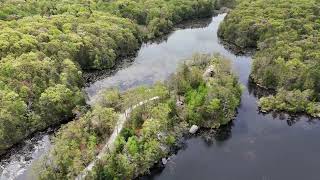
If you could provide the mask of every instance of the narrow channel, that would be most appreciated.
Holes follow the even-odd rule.
[[[221,44],[217,35],[219,25],[227,14],[221,14],[205,22],[203,27],[178,29],[169,35],[167,39],[159,43],[148,43],[143,45],[131,65],[118,71],[111,76],[98,81],[85,88],[89,98],[89,104],[99,98],[99,92],[109,87],[118,87],[123,90],[164,80],[176,70],[178,64],[195,53],[219,53],[232,61],[234,70],[244,87],[242,102],[235,120],[232,126],[212,143],[207,143],[200,137],[196,137],[186,140],[187,148],[179,151],[169,162],[162,172],[148,177],[146,179],[162,179],[166,180],[175,179],[225,179],[229,180],[236,179],[259,179],[263,180],[286,179],[302,179],[306,177],[316,177],[320,175],[317,167],[320,167],[320,142],[317,138],[320,134],[320,128],[318,120],[311,120],[306,117],[291,118],[285,115],[271,114],[266,115],[259,113],[254,89],[250,88],[248,81],[251,65],[251,56],[236,56]],[[28,148],[23,147],[18,151],[11,154],[8,158],[1,160],[0,180],[9,179],[32,179],[32,163],[48,150],[50,146],[50,139],[48,135],[42,133],[35,141],[28,144]]]

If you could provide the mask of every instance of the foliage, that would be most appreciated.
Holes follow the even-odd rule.
[[[76,0],[71,2],[67,1],[57,0],[51,1],[45,0],[15,1],[5,0],[0,6],[0,19],[8,21],[10,20],[14,20],[29,16],[39,15],[42,17],[48,16],[48,17],[66,14],[76,17],[83,16],[89,16],[96,12],[110,13],[120,17],[127,18],[142,26],[146,27],[147,31],[145,38],[153,38],[167,33],[172,29],[173,25],[178,23],[184,20],[188,20],[194,18],[206,17],[210,16],[214,7],[214,0],[196,0],[198,1],[190,0],[117,0],[113,1],[93,0]]]
[[[10,55],[4,58],[0,62],[0,77],[1,85],[0,90],[3,95],[0,99],[4,98],[2,104],[13,99],[12,105],[16,105],[17,109],[13,108],[8,104],[0,106],[3,116],[0,120],[1,125],[0,136],[0,143],[5,146],[0,147],[0,151],[4,150],[36,130],[45,128],[46,126],[56,124],[65,118],[72,117],[72,111],[76,106],[84,103],[83,96],[81,90],[77,88],[77,84],[81,84],[81,78],[77,69],[71,61],[67,59],[62,62],[63,68],[60,70],[61,74],[57,73],[57,69],[52,68],[56,65],[49,58],[45,58],[39,53],[30,52],[22,55],[16,58]],[[15,130],[11,131],[14,126]]]
[[[118,117],[113,108],[104,108],[100,106],[95,106],[92,111],[90,111],[85,114],[78,120],[71,122],[60,129],[54,140],[54,145],[49,154],[41,163],[39,168],[39,179],[71,179],[77,176],[95,157],[99,151],[101,146],[113,131]]]
[[[95,156],[109,137],[114,127],[116,118],[115,113],[124,113],[126,109],[157,96],[157,100],[148,102],[133,109],[131,113],[127,114],[128,118],[124,127],[115,142],[115,148],[106,154],[102,160],[97,164],[87,177],[89,179],[131,179],[148,172],[153,165],[162,158],[167,156],[171,149],[176,146],[177,141],[181,138],[187,127],[195,123],[203,127],[216,128],[229,122],[233,118],[240,99],[240,89],[236,78],[230,72],[230,67],[228,61],[219,56],[195,55],[192,59],[183,64],[176,74],[166,84],[158,83],[150,87],[138,87],[121,93],[116,89],[109,89],[101,94],[101,99],[92,106],[92,110],[81,116],[79,120],[70,123],[60,130],[55,139],[53,149],[48,156],[48,159],[44,160],[40,169],[40,179],[46,179],[50,177],[57,179],[74,178]],[[186,104],[182,109],[177,104],[177,96],[185,96]],[[212,76],[207,77],[203,75],[206,69],[215,66]],[[182,80],[185,87],[178,85]]]
[[[113,131],[117,122],[119,113],[123,113],[125,107],[128,108],[152,97],[159,96],[160,100],[168,98],[168,89],[162,84],[157,84],[152,87],[141,87],[121,93],[118,90],[114,89],[107,90],[103,92],[101,100],[94,104],[89,112],[80,115],[80,119],[71,122],[61,128],[54,139],[54,144],[48,155],[42,161],[38,168],[39,170],[39,179],[73,179],[93,160]],[[68,90],[64,89],[61,84],[56,86],[58,86],[54,93],[47,93],[53,97],[47,98],[39,98],[45,102],[49,101],[46,105],[51,111],[50,113],[56,114],[55,110],[66,110],[67,112],[68,103],[57,103],[61,106],[52,106],[55,108],[50,108],[51,104],[62,101],[64,97],[70,97]],[[134,136],[135,132],[132,128],[126,128],[122,133],[122,138],[120,138],[116,141],[117,149],[122,146],[128,148],[128,152],[135,154],[138,150],[139,152],[138,141]],[[162,113],[170,110],[168,106],[159,106],[159,109],[155,108],[149,113],[154,113],[154,117],[158,117],[163,122],[167,121],[166,116],[163,116]],[[113,164],[119,168],[126,168],[117,166],[127,166],[125,156],[120,156],[116,155],[111,157],[122,163],[118,165]],[[155,103],[151,102],[141,107],[153,107]],[[148,129],[145,133],[150,134]],[[132,116],[130,122],[134,121]],[[132,172],[127,169],[127,173]],[[131,104],[123,104],[129,102]],[[58,107],[60,109],[54,109]]]
[[[185,105],[184,114],[189,124],[196,124],[202,126],[211,128],[218,127],[227,123],[234,117],[236,109],[240,103],[241,90],[236,78],[230,72],[230,66],[227,61],[221,57],[217,56],[196,55],[185,64],[184,63],[177,74],[172,77],[170,85],[172,89],[180,96],[185,96]],[[211,68],[213,72],[209,77],[203,77],[206,70]]]
[[[287,91],[283,89],[282,89],[274,96],[264,97],[260,99],[259,105],[263,111],[271,111],[275,109],[275,110],[282,111],[287,111],[293,113],[306,113],[310,115],[315,117],[319,117],[320,113],[320,104],[316,102],[313,102],[313,93],[311,90],[299,91],[301,90]]]
[[[142,124],[138,127],[131,122],[137,117],[131,116],[127,124],[125,129],[118,138],[116,145],[116,150],[108,153],[96,167],[89,177],[95,179],[132,179],[138,176],[138,175],[146,173],[157,161],[168,154],[171,146],[175,144],[174,139],[181,137],[183,126],[180,121],[176,121],[174,126],[170,126],[171,122],[174,118],[171,113],[171,111],[169,104],[171,99],[167,99],[153,105],[152,103],[143,108],[139,108],[134,110],[137,113],[143,114],[142,119]],[[132,132],[128,135],[128,131]]]
[[[150,102],[133,110],[125,127],[122,131],[115,144],[115,150],[108,152],[89,175],[87,179],[133,179],[140,175],[147,173],[152,166],[162,158],[167,156],[186,130],[186,126],[196,123],[202,127],[216,128],[229,122],[235,116],[235,110],[239,104],[241,91],[236,78],[230,72],[229,64],[219,56],[195,55],[192,59],[185,64],[182,64],[177,73],[169,81],[166,86],[158,84],[153,87],[149,88],[142,87],[124,92],[122,101],[127,102],[137,102],[131,98],[143,99],[147,99],[155,95],[154,92],[161,97],[158,101]],[[185,107],[176,106],[177,96],[185,96]],[[214,75],[207,78],[203,75],[207,68],[214,66]],[[129,101],[124,98],[129,96]]]
[[[234,8],[236,6],[237,2],[237,0],[216,0],[214,3],[214,7],[215,9],[219,9],[225,7],[230,8]]]
[[[166,86],[161,83],[157,83],[152,86],[153,87],[144,86],[140,86],[126,91],[121,93],[118,89],[108,89],[104,91],[100,94],[100,98],[96,104],[97,104],[104,107],[110,107],[115,108],[119,111],[123,111],[141,102],[157,96],[161,98],[166,98],[169,96],[169,92]]]
[[[121,58],[134,54],[140,46],[142,41],[159,36],[170,31],[175,24],[188,19],[209,16],[213,7],[213,0],[200,0],[196,1],[190,0],[118,0],[114,1],[94,0],[78,0],[72,1],[50,0],[1,0],[0,5],[0,84],[1,98],[12,96],[19,104],[20,110],[15,110],[10,107],[0,106],[1,115],[0,122],[3,125],[0,130],[0,154],[15,143],[34,132],[55,124],[59,124],[61,120],[73,118],[72,109],[84,104],[84,95],[81,90],[83,86],[82,71],[94,69],[100,70],[112,68]],[[117,111],[123,105],[119,103],[119,107],[114,107]],[[16,134],[11,130],[14,125],[16,129]]]
[[[40,99],[39,98],[39,103],[41,114],[42,117],[50,119],[57,120],[63,116],[70,117],[72,112],[71,112],[74,107],[78,104],[82,104],[79,102],[84,100],[83,99],[81,95],[81,92],[77,91],[74,92],[66,87],[65,85],[61,85],[59,84],[49,88],[44,92],[42,93]]]
[[[265,87],[275,89],[281,93],[283,89],[287,91],[292,91],[291,95],[301,91],[306,92],[313,91],[311,101],[319,101],[320,83],[320,47],[319,43],[320,35],[320,2],[316,0],[271,0],[267,3],[262,0],[244,0],[239,2],[238,6],[227,16],[226,21],[220,26],[219,34],[222,38],[242,48],[259,48],[254,58],[252,72],[251,76],[255,82]],[[281,110],[285,109],[290,111],[293,107],[280,108]],[[299,112],[303,107],[306,112],[305,106],[300,106],[298,110]]]
[[[19,95],[12,91],[8,90],[0,90],[0,143],[0,154],[3,149],[4,149],[8,148],[13,142],[17,142],[21,136],[25,135],[25,126],[27,126],[26,117],[23,115],[27,113],[27,106],[23,100],[19,97]]]

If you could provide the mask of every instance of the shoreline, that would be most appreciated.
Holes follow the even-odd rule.
[[[149,39],[145,41],[142,42],[139,49],[137,49],[135,53],[130,54],[130,55],[117,58],[116,62],[119,62],[112,67],[108,69],[102,70],[89,70],[83,71],[83,76],[85,83],[83,84],[85,84],[83,88],[88,87],[93,83],[95,82],[111,76],[118,72],[120,70],[128,67],[136,60],[133,60],[137,57],[138,53],[142,47],[142,46],[155,43],[158,44],[162,42],[167,40],[170,35],[174,32],[178,30],[188,29],[188,28],[192,29],[201,28],[205,27],[211,23],[212,17],[219,15],[214,13],[210,16],[201,18],[195,18],[187,20],[183,20],[183,21],[175,25],[174,26],[169,32],[153,39]]]
[[[143,45],[144,44],[161,42],[166,40],[173,32],[177,30],[176,28],[181,26],[184,28],[177,28],[180,29],[192,28],[192,22],[199,21],[200,19],[201,23],[197,23],[195,28],[201,28],[198,26],[204,27],[208,25],[216,14],[212,14],[211,16],[202,18],[196,18],[188,20],[185,20],[175,25],[172,30],[168,33],[160,37],[158,37],[153,40],[149,40],[145,42],[142,42],[140,48],[136,52],[131,55],[119,58],[121,59],[116,61],[119,62],[113,67],[109,69],[103,70],[97,70],[83,71],[84,85],[82,88],[88,87],[92,83],[107,77],[111,76],[118,71],[129,66],[133,63],[136,56]],[[52,135],[56,133],[60,129],[62,125],[66,124],[74,120],[75,117],[71,118],[65,119],[47,127],[40,130],[36,130],[25,137],[2,152],[0,152],[0,161],[3,162],[10,159],[10,157],[25,146],[25,142],[34,138],[38,139],[39,135],[41,137],[45,134]],[[88,107],[91,106],[87,104],[83,107]],[[185,23],[191,26],[184,26]]]
[[[90,84],[113,75],[118,71],[127,67],[131,65],[136,57],[141,48],[144,44],[150,44],[157,43],[157,44],[167,40],[170,35],[174,32],[178,30],[188,29],[188,28],[192,29],[201,28],[208,26],[211,22],[213,17],[217,16],[220,14],[227,13],[231,11],[231,9],[227,7],[221,7],[218,9],[214,9],[210,16],[202,17],[195,17],[191,19],[183,20],[177,24],[173,25],[173,27],[170,31],[166,33],[161,36],[150,39],[143,40],[140,44],[140,48],[139,48],[133,53],[125,56],[119,57],[116,60],[117,64],[116,64],[112,67],[108,69],[98,70],[94,69],[88,70],[83,71],[84,85],[83,89],[84,88],[90,86]]]
[[[234,119],[233,119],[225,125],[221,125],[220,127],[216,128],[210,128],[200,127],[198,131],[194,134],[190,134],[186,128],[186,130],[183,134],[181,138],[177,141],[175,146],[171,147],[171,149],[168,155],[169,156],[163,157],[164,158],[158,160],[154,165],[154,166],[149,169],[149,173],[140,175],[132,180],[147,180],[149,177],[160,173],[165,169],[167,164],[171,162],[169,161],[180,152],[179,151],[183,150],[187,147],[186,142],[191,139],[194,138],[201,137],[207,144],[211,144],[214,140],[219,138],[221,134],[224,139],[229,137],[229,132],[231,129],[234,123]],[[167,163],[163,165],[162,159],[166,159]]]

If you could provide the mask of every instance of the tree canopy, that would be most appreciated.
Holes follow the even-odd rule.
[[[96,0],[78,0],[72,1],[52,0],[0,0],[0,94],[1,106],[0,129],[0,155],[6,149],[35,131],[40,130],[54,124],[59,124],[62,120],[74,117],[71,110],[84,104],[84,94],[81,89],[84,83],[82,75],[83,71],[109,69],[113,67],[122,58],[136,53],[143,41],[157,37],[169,32],[175,24],[188,19],[210,16],[213,8],[213,0],[118,0],[114,1]],[[18,109],[11,108],[10,101],[18,107]],[[16,134],[11,130],[16,127]]]
[[[100,100],[95,103],[90,111],[82,115],[80,119],[70,123],[62,128],[55,138],[53,147],[46,159],[42,162],[39,171],[39,179],[67,179],[74,179],[94,158],[109,137],[118,119],[118,114],[123,113],[129,108],[153,97],[160,97],[156,100],[148,102],[135,108],[127,117],[128,118],[123,129],[115,142],[115,149],[106,153],[86,178],[91,179],[131,179],[148,172],[153,165],[162,158],[167,156],[173,148],[177,146],[178,141],[191,125],[197,124],[201,127],[210,128],[217,128],[230,122],[234,117],[238,106],[240,102],[241,90],[236,78],[230,71],[230,67],[228,61],[218,56],[201,55],[197,54],[180,67],[178,71],[167,83],[158,83],[150,87],[138,87],[121,93],[116,89],[109,89],[102,93]],[[203,76],[207,69],[214,66],[215,73],[208,76]],[[185,98],[183,105],[178,102]]]
[[[267,3],[262,0],[241,0],[236,7],[227,17],[220,27],[219,34],[226,41],[234,44],[241,48],[258,48],[255,54],[251,76],[254,81],[260,85],[265,87],[283,91],[292,91],[293,95],[298,90],[303,91],[307,90],[311,95],[308,101],[319,101],[320,86],[320,47],[319,43],[320,35],[320,2],[317,0],[271,0]],[[299,112],[306,112],[305,108],[299,109]],[[293,99],[298,96],[292,96]]]

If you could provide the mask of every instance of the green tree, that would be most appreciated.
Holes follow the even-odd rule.
[[[76,105],[85,103],[82,94],[82,92],[78,90],[74,92],[66,87],[67,86],[59,84],[49,88],[43,93],[42,92],[39,102],[41,114],[44,117],[49,121],[52,121],[57,120],[60,118],[67,117],[71,117],[72,115],[72,109],[76,107]]]

